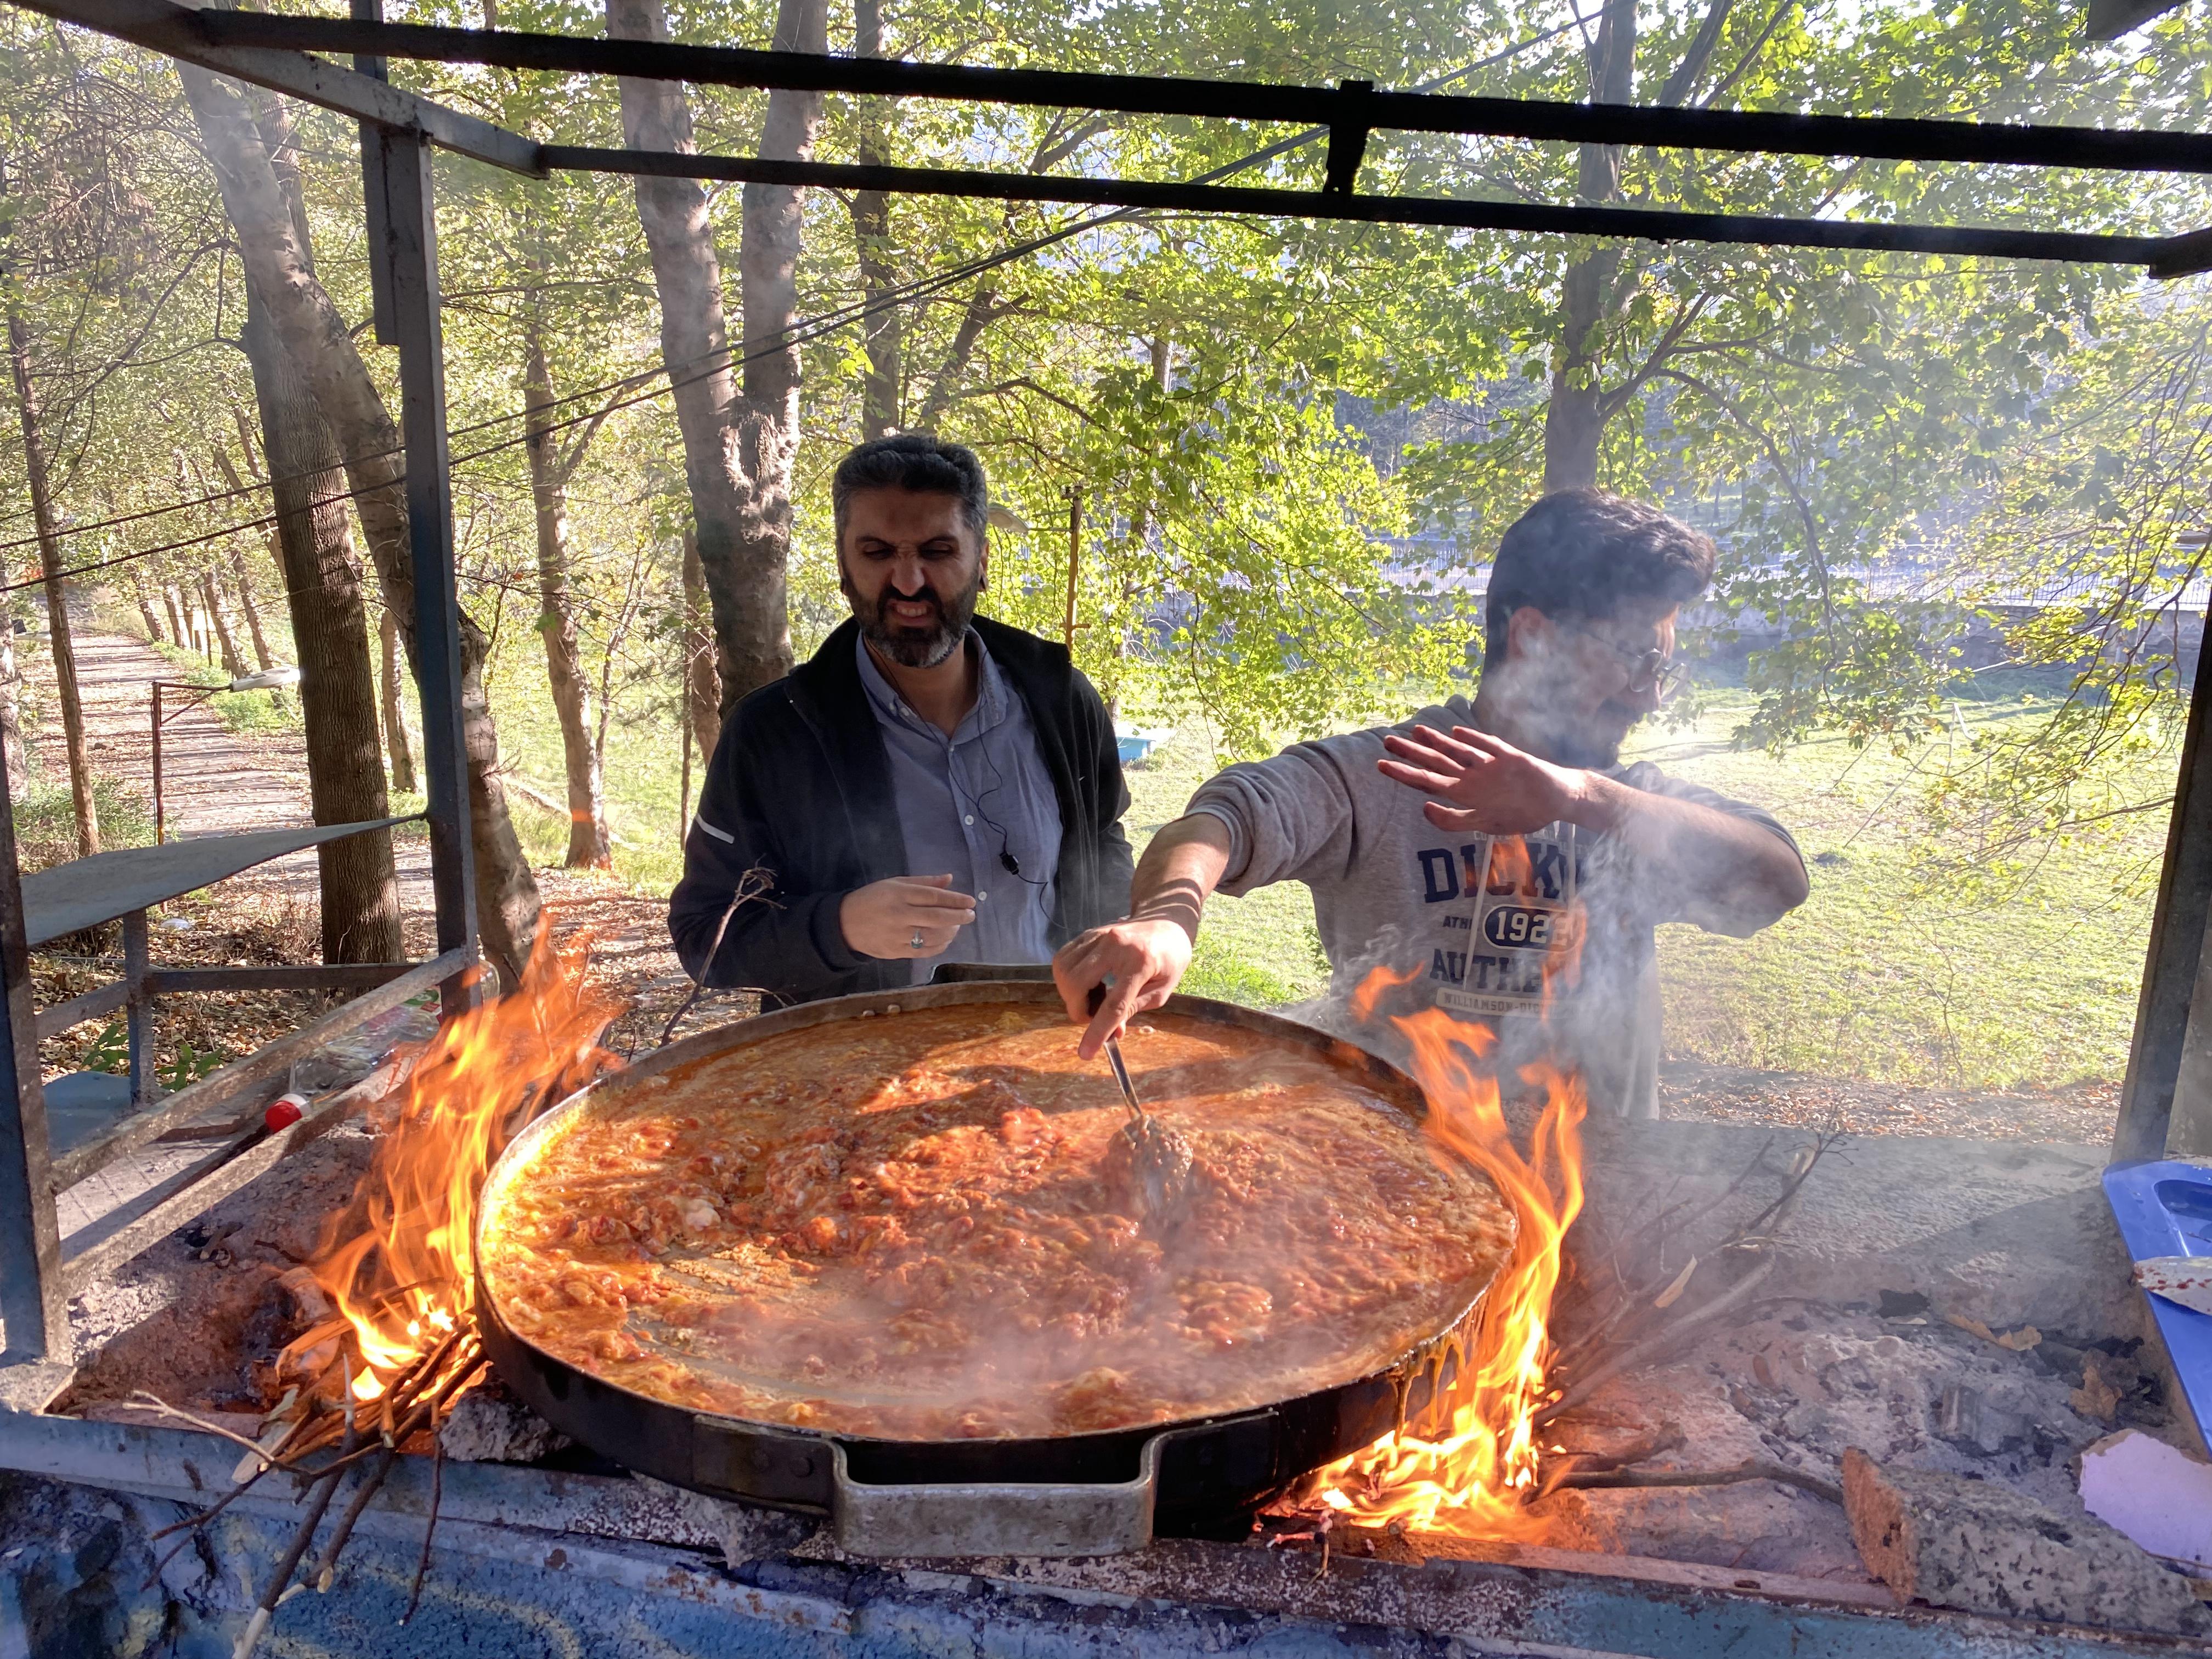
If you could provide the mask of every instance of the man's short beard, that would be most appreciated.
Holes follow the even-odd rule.
[[[841,564],[840,584],[868,643],[882,655],[901,666],[921,669],[935,667],[947,659],[963,645],[983,584],[981,571],[969,588],[946,600],[927,582],[915,594],[895,595],[888,582],[872,606],[866,605]],[[895,597],[907,603],[927,599],[937,606],[937,625],[926,632],[893,622],[887,614],[887,605]]]
[[[1619,763],[1620,746],[1626,735],[1626,729],[1615,736],[1607,729],[1586,729],[1557,732],[1551,738],[1552,758],[1557,764],[1597,771],[1609,770]],[[1602,719],[1609,703],[1602,706],[1596,719]],[[1629,722],[1628,730],[1641,720],[1640,714]]]

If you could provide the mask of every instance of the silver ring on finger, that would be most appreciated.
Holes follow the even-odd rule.
[[[924,934],[918,927],[914,932],[909,941],[909,947],[917,951],[926,949],[926,941]]]

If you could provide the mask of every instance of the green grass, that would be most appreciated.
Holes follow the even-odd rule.
[[[23,799],[14,804],[14,823],[20,868],[26,872],[44,869],[76,858],[77,846],[74,800],[65,766],[35,772]],[[94,806],[104,851],[149,845],[155,837],[150,804],[136,788],[106,774],[94,774],[93,780]]]
[[[1813,891],[1805,906],[1754,939],[1743,942],[1675,926],[1660,933],[1669,1055],[1763,1068],[1960,1086],[2051,1085],[2121,1076],[2135,1012],[2151,906],[2144,877],[2154,871],[2166,828],[2163,811],[2137,814],[2096,845],[2054,848],[1980,896],[1954,896],[1942,880],[1917,807],[1929,755],[1899,757],[1879,747],[1856,752],[1838,738],[1807,743],[1779,758],[1729,749],[1727,733],[1748,705],[1741,694],[1722,694],[1689,731],[1642,733],[1635,752],[1676,775],[1765,806],[1792,830],[1808,860]],[[2040,718],[2040,702],[2005,698],[1958,705],[1954,729],[1939,745]],[[2172,756],[2141,760],[2140,795],[2155,796],[2172,766]]]

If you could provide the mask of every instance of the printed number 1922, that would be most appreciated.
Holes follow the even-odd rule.
[[[1483,932],[1490,943],[1496,946],[1544,949],[1550,945],[1553,913],[1548,910],[1520,907],[1498,907],[1490,911],[1484,919]]]

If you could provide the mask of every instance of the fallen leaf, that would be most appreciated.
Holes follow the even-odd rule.
[[[2118,1392],[2100,1376],[2094,1358],[2085,1359],[2082,1386],[2069,1392],[2069,1400],[2073,1408],[2081,1414],[2109,1425],[2113,1421],[2120,1395]]]
[[[2014,1331],[1998,1334],[1982,1321],[1958,1314],[1945,1315],[1947,1322],[1955,1327],[2012,1352],[2024,1352],[2038,1346],[2042,1339],[2040,1330],[2031,1325],[2025,1325]]]
[[[1685,1291],[1698,1264],[1698,1258],[1692,1256],[1673,1281],[1655,1300],[1652,1305],[1656,1309],[1663,1310],[1672,1305]]]

